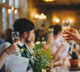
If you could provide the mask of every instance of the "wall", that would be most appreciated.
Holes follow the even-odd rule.
[[[53,7],[49,7],[45,6],[46,7],[42,6],[40,7],[36,7],[38,8],[38,12],[42,13],[42,12],[47,15],[47,20],[45,22],[46,26],[52,25],[59,24],[62,25],[62,21],[65,19],[69,19],[73,22],[71,22],[71,27],[73,27],[77,29],[78,31],[80,28],[80,10],[75,8],[75,9],[68,8],[70,9],[68,9],[64,7],[64,9],[60,8],[60,9],[55,7],[51,8]],[[58,23],[56,22],[56,19],[59,19],[61,21]],[[74,6],[73,5],[73,7],[74,7]]]
[[[33,4],[33,0],[20,0],[19,9],[19,18],[26,18],[32,21],[35,25],[35,28],[36,30],[38,26],[37,21],[34,17],[35,17],[35,14],[37,14],[37,10],[34,6]]]
[[[73,27],[77,29],[80,29],[80,11],[78,10],[54,10],[56,11],[52,11],[52,18],[51,16],[53,25],[57,24],[56,23],[55,21],[57,21],[54,19],[58,19],[56,18],[60,19],[60,20],[59,24],[62,25],[62,21],[65,19],[70,19],[71,21],[71,27]]]

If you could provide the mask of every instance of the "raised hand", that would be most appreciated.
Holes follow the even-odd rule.
[[[71,28],[70,31],[66,31],[64,32],[68,34],[68,37],[67,35],[66,40],[74,40],[78,45],[80,42],[80,36],[77,30],[73,28]]]
[[[5,50],[10,54],[15,54],[18,50],[17,43],[14,43]]]

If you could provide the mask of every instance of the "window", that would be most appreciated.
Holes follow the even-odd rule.
[[[5,4],[6,4],[6,0],[2,0],[2,3]]]
[[[13,6],[13,0],[9,0],[9,5],[10,7]]]
[[[10,27],[12,30],[13,25],[12,27],[13,22],[12,17],[12,10],[9,15],[9,29]]]
[[[15,15],[15,20],[18,19],[18,14]]]
[[[2,15],[3,27],[3,31],[5,31],[7,27],[6,18],[6,8],[4,6],[2,9],[2,14],[4,15]]]
[[[1,4],[1,0],[0,0],[0,4]]]
[[[20,0],[0,0],[0,5],[3,7],[0,7],[1,8],[0,13],[2,13],[1,17],[0,18],[2,20],[1,25],[1,31],[3,31],[4,32],[8,27],[12,29],[13,29],[13,24],[14,20],[18,18],[18,8],[19,2],[18,1]],[[9,5],[6,4],[9,3]],[[8,2],[7,3],[7,1],[8,1]],[[4,4],[5,4],[5,5],[4,6]],[[5,6],[6,6],[6,7],[5,8]],[[7,11],[8,11],[8,12],[7,13]],[[7,18],[7,16],[8,16],[8,17]],[[8,22],[8,20],[9,20],[9,21]],[[8,25],[8,23],[9,23],[9,24]]]
[[[15,0],[15,8],[18,8],[19,4],[19,0]]]
[[[15,17],[15,21],[18,17],[18,10],[16,8],[14,11]]]

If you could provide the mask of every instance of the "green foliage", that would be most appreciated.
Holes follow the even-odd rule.
[[[77,59],[78,59],[78,55],[74,52],[73,51],[71,56],[73,60],[74,58],[74,60]]]
[[[32,55],[28,49],[27,51],[25,47],[24,49],[24,47],[19,45],[18,43],[17,45],[20,49],[21,55],[24,57],[31,58]],[[27,53],[26,55],[24,52],[24,51]],[[21,49],[23,49],[22,53],[21,50]]]
[[[26,56],[24,52],[20,52],[22,53],[23,57],[26,57],[30,59],[30,63],[33,69],[33,72],[42,72],[42,69],[46,69],[47,71],[48,72],[49,72],[49,68],[48,63],[49,61],[53,60],[52,50],[50,48],[54,45],[50,45],[48,49],[46,50],[43,49],[44,43],[37,43],[39,44],[36,43],[33,49],[34,51],[33,55],[32,53],[31,55],[30,51],[28,51],[23,47],[19,45],[17,46],[21,49],[25,49],[24,50],[28,55],[27,54]]]

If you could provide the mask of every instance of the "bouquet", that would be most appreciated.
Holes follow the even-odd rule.
[[[18,45],[18,46],[20,49],[21,53],[23,57],[29,58],[30,61],[29,61],[31,65],[32,69],[33,67],[33,72],[42,72],[42,69],[46,69],[47,72],[49,72],[51,66],[52,67],[53,66],[53,62],[54,58],[53,60],[52,49],[53,45],[50,45],[48,48],[45,42],[35,42],[37,43],[33,44],[33,51],[34,51],[32,55],[30,52],[31,51],[28,51],[24,48]],[[27,54],[27,56],[24,52],[24,50]]]

